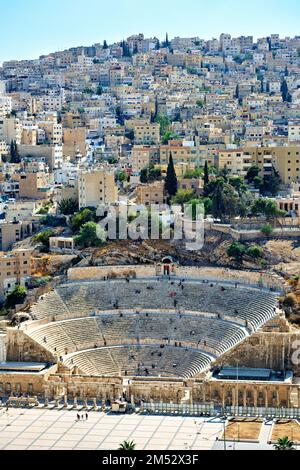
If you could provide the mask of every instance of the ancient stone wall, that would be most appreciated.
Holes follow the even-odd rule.
[[[215,364],[222,366],[236,366],[237,362],[242,367],[269,368],[277,370],[292,369],[296,375],[300,375],[300,332],[295,331],[290,333],[266,332],[258,332],[247,338],[243,343],[239,345],[224,356]]]
[[[12,329],[7,329],[7,349],[6,353],[7,357],[7,361],[14,362],[40,362],[44,363],[50,362],[54,362],[55,360],[51,353],[25,335],[22,330]]]

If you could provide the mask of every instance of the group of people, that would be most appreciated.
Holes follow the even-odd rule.
[[[89,418],[88,412],[86,412],[82,414],[78,413],[77,414],[77,421],[83,421],[84,419],[86,420],[90,419]]]

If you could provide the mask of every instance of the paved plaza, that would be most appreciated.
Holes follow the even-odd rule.
[[[118,448],[120,443],[125,440],[135,440],[138,450],[208,450],[212,449],[223,428],[223,424],[217,419],[182,417],[133,415],[108,415],[98,412],[90,412],[88,421],[77,422],[77,412],[73,410],[21,409],[9,409],[9,411],[1,410],[0,415],[0,450],[114,450]]]

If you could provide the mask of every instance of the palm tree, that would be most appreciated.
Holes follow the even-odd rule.
[[[289,440],[290,439],[286,436],[287,437],[279,438],[276,445],[274,445],[275,450],[295,450],[294,443],[293,441]]]
[[[134,451],[136,447],[136,443],[135,445],[134,441],[125,441],[121,443],[120,446],[118,450],[123,451]]]

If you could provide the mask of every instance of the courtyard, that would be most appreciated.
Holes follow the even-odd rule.
[[[90,412],[87,420],[77,421],[77,411],[71,410],[29,409],[9,409],[8,411],[2,410],[0,414],[0,450],[116,450],[124,440],[134,440],[137,446],[137,450],[211,450],[223,429],[223,423],[218,419],[182,417],[137,415],[116,415],[97,412]]]

